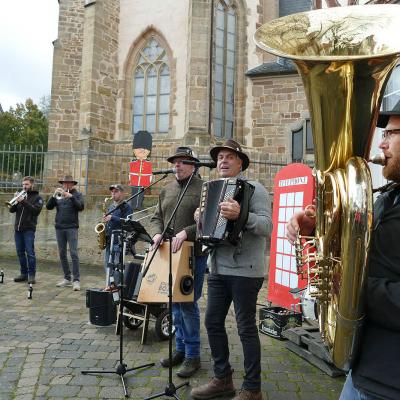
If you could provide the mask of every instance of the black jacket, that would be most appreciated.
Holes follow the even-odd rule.
[[[400,399],[400,383],[399,374],[400,352],[400,247],[399,243],[400,231],[400,204],[391,205],[390,197],[394,198],[396,193],[392,191],[386,193],[378,198],[374,206],[375,218],[371,244],[368,279],[367,300],[367,319],[364,329],[358,361],[353,368],[352,375],[355,386],[369,393],[373,394],[376,398],[396,400]]]
[[[43,205],[43,199],[39,195],[38,191],[32,190],[33,191],[28,191],[27,198],[13,206],[8,210],[12,213],[16,213],[15,225],[14,227],[15,231],[24,231],[31,230],[35,231],[36,229],[38,215],[39,215],[42,209]]]
[[[63,198],[60,200],[55,199],[53,196],[47,201],[46,207],[49,211],[56,207],[57,210],[55,218],[55,229],[64,229],[79,228],[79,224],[78,213],[84,209],[84,202],[82,194],[75,189],[69,190],[73,197],[69,198]]]

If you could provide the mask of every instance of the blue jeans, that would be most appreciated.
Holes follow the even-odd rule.
[[[111,244],[110,240],[109,240],[104,252],[104,267],[106,274],[106,286],[109,286],[110,282],[110,277],[113,276],[115,284],[118,285],[120,282],[120,272],[115,270],[115,265],[119,265],[120,261],[121,249],[119,243],[113,244],[113,252],[110,251]],[[111,253],[112,257],[110,264],[113,264],[109,266],[110,255]]]
[[[195,358],[200,357],[200,313],[197,301],[201,297],[205,271],[206,267],[207,256],[200,256],[195,257],[194,280],[194,302],[182,303],[173,303],[172,307],[172,311],[175,330],[176,350],[179,352],[184,353],[186,358]]]
[[[19,259],[21,275],[25,275],[35,276],[36,270],[36,260],[34,248],[35,231],[31,230],[25,231],[15,231],[15,241],[17,254]]]
[[[221,379],[232,374],[232,370],[229,360],[229,348],[228,339],[225,326],[225,320],[231,304],[233,301],[238,332],[242,345],[243,350],[245,375],[242,387],[247,390],[260,390],[261,384],[261,349],[256,320],[256,306],[258,293],[262,286],[263,278],[250,278],[246,277],[214,274],[210,274],[208,278],[208,297],[205,321],[211,352],[214,363],[214,373],[215,377]]]
[[[361,391],[354,386],[351,375],[351,370],[350,370],[347,376],[347,378],[343,387],[339,400],[378,400],[378,398],[370,394],[364,393],[366,392]]]
[[[68,261],[67,256],[67,243],[69,246],[70,254],[72,262],[72,273],[73,281],[79,281],[80,279],[79,265],[78,248],[78,228],[71,228],[69,229],[56,229],[56,236],[61,264],[63,271],[65,280],[71,280],[71,272]]]

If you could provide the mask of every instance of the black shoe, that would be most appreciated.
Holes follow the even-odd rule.
[[[34,284],[36,283],[35,276],[33,275],[28,275],[28,284]]]
[[[172,355],[172,366],[175,366],[181,364],[185,358],[185,354],[181,352],[179,352],[175,350]],[[169,367],[169,357],[165,357],[167,358],[162,358],[160,361],[162,366],[166,368]]]
[[[22,274],[14,278],[14,282],[23,282],[28,280],[27,275],[24,275]]]
[[[201,366],[200,357],[195,357],[197,358],[185,358],[183,362],[182,367],[178,370],[176,374],[180,377],[183,378],[188,378],[192,376]]]

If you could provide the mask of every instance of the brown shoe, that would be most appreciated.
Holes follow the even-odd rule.
[[[252,391],[244,389],[241,389],[237,395],[238,396],[235,396],[233,400],[263,400],[262,394],[260,390],[258,391]]]
[[[208,382],[210,383],[192,389],[191,393],[191,397],[196,400],[206,400],[224,396],[231,396],[235,394],[235,389],[233,384],[232,375],[229,375],[221,379],[214,377]]]

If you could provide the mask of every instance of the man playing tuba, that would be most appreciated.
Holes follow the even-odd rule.
[[[349,373],[341,394],[340,400],[362,399],[387,399],[396,400],[400,398],[400,382],[398,378],[398,365],[400,357],[400,325],[398,316],[400,311],[400,249],[397,241],[400,234],[400,100],[390,112],[380,112],[377,124],[378,128],[384,128],[382,139],[379,146],[385,157],[385,165],[382,172],[384,177],[394,183],[390,189],[378,197],[374,205],[374,220],[369,258],[367,289],[366,319],[358,357]],[[296,212],[287,225],[287,237],[293,244],[298,234],[308,235],[313,232],[315,225],[315,214],[312,209],[306,212],[302,211]]]

